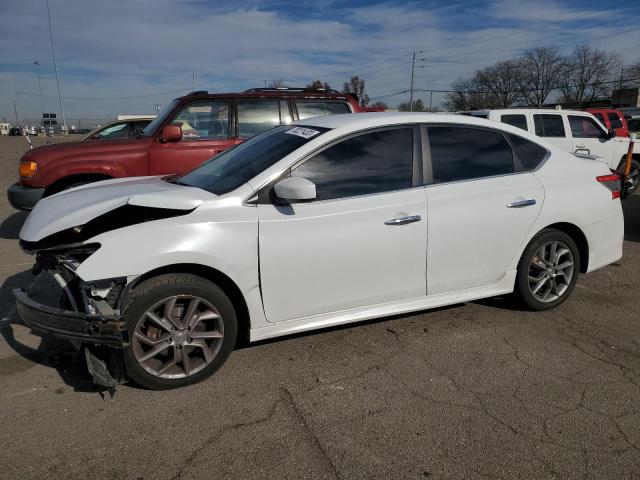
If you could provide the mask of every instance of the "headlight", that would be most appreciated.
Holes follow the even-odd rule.
[[[36,174],[38,170],[38,165],[36,161],[26,160],[20,160],[19,173],[21,179],[26,179],[30,178]]]
[[[100,248],[100,244],[94,243],[93,244],[81,245],[65,248],[58,248],[39,251],[36,256],[36,263],[33,270],[36,274],[43,270],[54,270],[59,267],[63,267],[71,272],[75,272],[82,262],[83,262],[91,255]]]

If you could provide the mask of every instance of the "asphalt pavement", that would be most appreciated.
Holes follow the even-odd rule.
[[[237,478],[294,479],[432,479],[459,478],[605,479],[640,478],[640,195],[624,200],[626,234],[622,261],[580,278],[572,297],[560,307],[544,314],[516,310],[504,299],[492,299],[253,344],[235,351],[216,376],[196,386],[164,392],[147,391],[127,384],[108,391],[94,388],[83,361],[68,343],[34,335],[17,319],[11,293],[13,287],[29,287],[45,296],[51,293],[49,280],[30,275],[31,258],[20,251],[16,239],[26,214],[16,212],[0,197],[0,447],[0,479],[86,478],[115,479]],[[17,160],[26,147],[24,138],[0,137],[0,186],[3,192],[17,179]],[[33,143],[45,143],[48,139],[39,137]]]

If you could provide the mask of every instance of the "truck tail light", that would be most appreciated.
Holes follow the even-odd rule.
[[[37,173],[38,167],[37,162],[25,160],[21,160],[19,168],[20,179],[27,179],[31,177]]]
[[[610,190],[612,195],[612,199],[620,198],[621,194],[622,186],[622,178],[620,174],[612,170],[612,173],[609,175],[600,176],[596,177],[596,180],[605,187]]]

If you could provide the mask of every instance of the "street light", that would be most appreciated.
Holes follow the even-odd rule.
[[[42,125],[42,116],[44,112],[44,105],[42,89],[41,84],[41,80],[39,70],[40,65],[39,61],[34,61],[33,63],[36,68],[37,77],[39,89],[40,98],[41,102],[41,127]]]
[[[49,6],[49,0],[46,2],[48,18],[50,33],[53,60],[56,77],[60,111],[62,119],[62,126],[63,130],[66,130],[66,124],[62,102],[61,97],[61,93],[59,77],[55,53],[55,48],[54,44],[52,28],[50,11]]]

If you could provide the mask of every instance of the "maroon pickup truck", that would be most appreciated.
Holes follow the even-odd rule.
[[[29,210],[42,198],[79,185],[112,178],[182,173],[191,169],[220,152],[262,131],[277,125],[316,116],[361,112],[356,97],[332,90],[279,88],[275,89],[252,89],[242,93],[224,94],[211,94],[207,92],[194,92],[174,100],[138,135],[132,138],[116,138],[42,146],[26,152],[20,160],[20,181],[10,186],[7,192],[9,201],[15,209]]]

